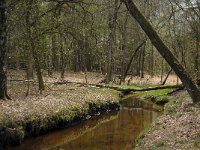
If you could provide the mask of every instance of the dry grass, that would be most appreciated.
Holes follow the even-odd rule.
[[[143,78],[137,77],[133,77],[133,78],[130,83],[133,84],[144,85],[159,84],[161,83],[161,77],[159,76],[155,76],[151,77],[150,75],[145,75],[145,77]],[[173,84],[171,85],[176,84],[180,84],[181,82],[179,78],[178,79],[176,75],[170,75],[167,80],[166,84]],[[128,80],[130,77],[127,78],[127,79]],[[165,74],[164,77],[166,76]]]
[[[118,92],[112,90],[106,89],[101,89],[94,87],[87,87],[81,86],[77,84],[69,84],[57,85],[52,83],[58,80],[56,77],[50,78],[45,77],[45,81],[49,81],[45,83],[46,88],[41,95],[38,90],[38,86],[36,82],[30,82],[29,96],[26,96],[27,86],[28,88],[28,82],[24,81],[14,81],[8,82],[8,92],[12,99],[11,101],[0,101],[0,146],[3,144],[18,144],[25,136],[30,135],[40,134],[41,132],[45,132],[54,128],[59,128],[59,126],[65,125],[68,123],[72,122],[78,118],[83,119],[88,117],[88,115],[95,115],[96,111],[105,111],[108,109],[116,107],[119,103]],[[75,74],[71,73],[66,79],[75,82],[81,82],[85,79],[83,74]],[[94,73],[88,79],[89,82],[98,82]],[[24,80],[23,74],[16,74],[12,79],[20,79]],[[102,78],[97,78],[100,80]]]
[[[101,103],[103,104],[108,102],[112,103],[118,103],[117,92],[110,90],[101,89],[84,87],[78,87],[78,85],[72,85],[74,84],[66,85],[55,85],[49,84],[47,89],[40,96],[37,90],[37,85],[31,85],[30,90],[30,94],[27,96],[25,96],[26,90],[26,84],[16,84],[14,85],[10,85],[8,89],[11,96],[13,100],[11,101],[0,101],[0,124],[5,122],[1,120],[6,120],[10,119],[16,122],[25,121],[34,117],[44,118],[53,114],[62,112],[63,111],[80,111],[85,109],[88,107],[88,103]]]

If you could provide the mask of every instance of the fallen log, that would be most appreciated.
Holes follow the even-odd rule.
[[[152,87],[140,89],[130,88],[122,88],[117,86],[113,86],[100,84],[96,84],[82,83],[78,82],[64,81],[59,81],[54,83],[55,84],[60,84],[58,85],[65,84],[69,84],[71,83],[76,84],[80,84],[80,86],[92,86],[100,88],[107,88],[122,92],[124,95],[128,94],[132,92],[142,92],[147,91],[158,90],[167,89],[171,88],[177,90],[183,89],[183,85],[174,85],[162,86]]]
[[[181,85],[171,85],[167,86],[162,86],[152,87],[141,89],[134,89],[130,88],[128,89],[124,89],[120,88],[116,90],[123,92],[122,93],[126,95],[127,94],[131,93],[132,92],[139,92],[150,91],[155,90],[170,89],[170,88],[177,89],[181,89],[184,87]]]
[[[172,91],[168,92],[167,95],[171,95],[175,93],[184,89],[184,86],[177,88]]]

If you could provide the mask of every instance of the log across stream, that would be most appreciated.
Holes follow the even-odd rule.
[[[130,97],[122,103],[119,111],[113,111],[107,114],[100,116],[95,117],[86,121],[82,123],[66,129],[60,130],[44,135],[37,137],[33,137],[26,140],[20,146],[8,148],[10,150],[23,150],[27,149],[32,150],[93,150],[115,150],[119,149],[128,150],[135,148],[135,140],[141,132],[142,132],[162,113],[156,108],[159,107],[152,103],[146,103],[138,99],[139,98]]]

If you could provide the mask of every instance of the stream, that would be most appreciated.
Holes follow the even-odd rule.
[[[107,114],[102,115],[94,117],[91,119],[79,124],[69,128],[55,131],[47,134],[36,137],[29,138],[24,141],[21,145],[14,147],[9,148],[9,150],[130,150],[134,149],[135,145],[135,140],[141,132],[143,132],[158,116],[162,114],[162,112],[158,111],[157,106],[151,103],[147,103],[140,100],[137,98],[131,97],[124,101],[121,105],[119,111],[113,111]]]

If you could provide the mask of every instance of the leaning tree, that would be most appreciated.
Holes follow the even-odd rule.
[[[190,75],[186,70],[179,62],[176,57],[175,57],[167,46],[166,46],[152,26],[139,10],[135,4],[132,0],[123,0],[123,2],[126,6],[128,10],[131,15],[139,24],[143,30],[147,35],[149,38],[151,42],[156,48],[161,55],[167,62],[178,76],[187,90],[193,101],[193,103],[197,103],[200,102],[200,92],[197,86],[193,80],[192,79]]]

